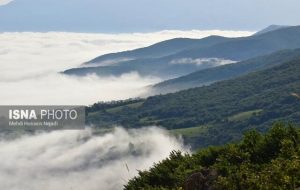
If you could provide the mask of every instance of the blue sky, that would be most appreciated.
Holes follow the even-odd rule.
[[[299,0],[205,0],[207,1],[199,0],[15,0],[5,5],[0,6],[0,31],[58,31],[81,32],[108,32],[112,33],[127,32],[145,32],[169,29],[177,29],[184,30],[197,29],[204,30],[211,29],[234,30],[257,30],[271,24],[294,25],[300,25]],[[0,0],[0,5],[7,3],[9,0]]]

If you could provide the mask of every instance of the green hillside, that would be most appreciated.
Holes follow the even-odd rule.
[[[263,56],[261,56],[244,61],[235,63],[206,69],[198,71],[192,73],[178,78],[168,80],[157,84],[152,87],[153,94],[173,92],[177,91],[201,86],[210,84],[215,82],[233,78],[252,72],[262,70],[279,64],[285,62],[290,61],[294,59],[300,58],[300,49],[296,49],[294,50],[283,50],[270,54]]]
[[[139,171],[139,174],[128,182],[124,189],[127,190],[139,189],[156,190],[215,190],[294,190],[300,188],[300,130],[291,126],[287,127],[281,124],[277,124],[267,133],[263,135],[255,131],[251,131],[247,132],[239,143],[226,145],[218,147],[212,147],[200,150],[192,155],[173,151],[167,159],[155,164],[149,170],[143,171]]]
[[[98,127],[110,127],[113,125],[121,125],[125,127],[137,127],[154,125],[161,126],[170,130],[206,126],[203,130],[197,130],[199,134],[192,137],[187,137],[186,141],[190,143],[195,147],[223,144],[227,142],[238,140],[243,132],[252,128],[256,128],[260,131],[265,131],[274,121],[283,120],[296,123],[300,122],[300,101],[294,94],[300,94],[300,58],[292,61],[264,70],[233,79],[216,83],[209,86],[191,89],[171,94],[150,97],[146,99],[96,104],[87,109],[87,122]]]

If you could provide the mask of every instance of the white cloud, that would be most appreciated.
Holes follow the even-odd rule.
[[[140,95],[145,89],[141,88],[159,81],[159,79],[147,78],[142,78],[135,74],[128,74],[119,78],[100,78],[93,76],[81,78],[62,76],[57,73],[66,69],[76,67],[89,60],[105,53],[115,52],[147,46],[160,41],[177,37],[201,38],[210,35],[220,35],[234,37],[251,35],[253,32],[237,31],[220,31],[216,30],[208,31],[190,30],[192,31],[163,31],[151,33],[113,34],[66,33],[60,32],[36,33],[29,32],[19,33],[0,33],[0,87],[1,91],[0,96],[0,104],[90,104],[102,100],[123,99]]]
[[[0,6],[6,5],[12,2],[14,0],[0,0]]]
[[[48,104],[57,105],[87,105],[95,103],[99,101],[105,101],[125,99],[135,97],[139,95],[146,94],[146,90],[145,86],[158,82],[160,79],[141,77],[135,73],[129,73],[118,77],[109,77],[101,78],[93,75],[80,78],[78,77],[73,77],[57,74],[51,74],[43,76],[38,76],[15,81],[9,81],[0,82],[1,91],[0,98],[0,104],[3,105],[50,105]]]
[[[91,130],[68,131],[59,131],[23,136],[15,139],[9,140],[0,139],[0,153],[1,157],[0,168],[0,189],[11,190],[63,190],[67,189],[80,190],[97,190],[101,189],[110,190],[117,190],[122,189],[123,185],[131,178],[137,174],[137,170],[141,170],[146,169],[152,166],[153,162],[157,162],[167,157],[172,150],[189,151],[183,146],[181,141],[171,136],[165,131],[161,129],[153,127],[147,128],[127,131],[121,128],[117,128],[112,132],[102,135],[94,135]]]
[[[216,66],[221,65],[229,64],[231,63],[235,63],[236,61],[229,60],[216,58],[199,58],[195,59],[189,58],[181,58],[179,59],[175,59],[170,62],[170,64],[195,64],[200,66],[204,64],[211,64]]]
[[[217,31],[164,31],[152,33],[116,34],[101,34],[59,33],[54,32],[46,33],[0,33],[0,105],[19,104],[90,104],[102,100],[122,99],[137,96],[145,92],[144,86],[157,82],[161,79],[140,77],[135,73],[130,73],[117,77],[110,77],[100,78],[93,75],[81,78],[66,76],[57,73],[63,70],[78,66],[82,63],[102,54],[137,48],[149,45],[164,40],[177,37],[201,38],[209,35],[240,36],[250,35],[251,32]],[[181,141],[168,135],[166,131],[156,128],[151,128],[127,131],[119,128],[114,131],[101,136],[93,134],[90,130],[76,131],[56,131],[48,133],[42,133],[31,135],[23,135],[17,138],[7,140],[8,136],[0,132],[0,189],[15,190],[36,190],[40,189],[49,190],[55,189],[59,190],[70,189],[77,190],[96,189],[115,190],[122,189],[122,185],[137,173],[137,169],[145,169],[167,156],[171,150],[187,150],[183,146]],[[126,164],[129,169],[128,173]]]

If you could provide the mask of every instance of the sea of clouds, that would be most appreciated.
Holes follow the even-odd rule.
[[[119,77],[110,77],[102,78],[95,76],[90,76],[79,78],[75,77],[65,76],[58,73],[67,69],[77,67],[83,63],[103,54],[133,49],[150,45],[165,40],[178,37],[201,38],[211,35],[219,35],[232,37],[252,35],[252,32],[238,31],[222,31],[216,30],[206,31],[192,30],[190,31],[164,31],[149,33],[107,34],[69,33],[59,32],[37,33],[32,32],[12,33],[0,33],[0,87],[1,91],[0,96],[0,104],[10,105],[11,104],[77,104],[91,104],[101,100],[106,101],[118,99],[125,99],[138,96],[145,93],[146,89],[144,87],[160,81],[160,78],[146,77],[142,77],[135,73],[129,73]]]
[[[99,55],[147,46],[160,41],[177,37],[201,38],[209,35],[238,36],[246,36],[252,34],[251,32],[228,31],[194,31],[165,31],[150,33],[112,34],[92,34],[53,32],[45,33],[0,33],[0,105],[60,105],[81,104],[86,105],[101,101],[125,99],[138,96],[146,92],[145,86],[161,81],[160,79],[151,77],[142,77],[135,73],[128,73],[118,77],[107,77],[103,78],[96,76],[77,77],[65,76],[58,73],[64,70],[79,66],[83,63]],[[91,130],[40,132],[33,134],[27,134],[17,135],[12,138],[0,132],[0,189],[11,190],[64,190],[68,189],[77,190],[120,190],[127,181],[137,174],[137,170],[142,170],[167,157],[172,150],[188,151],[180,139],[173,137],[166,131],[155,127],[142,128],[144,129],[128,130],[116,128],[112,131],[102,135],[96,134]]]
[[[9,140],[0,140],[0,153],[1,157],[0,168],[0,189],[11,190],[79,190],[120,190],[127,181],[137,174],[137,170],[143,170],[148,168],[153,165],[153,162],[157,162],[167,157],[172,150],[180,150],[187,153],[189,149],[183,146],[181,140],[171,136],[164,130],[154,127],[131,130],[127,130],[120,128],[115,128],[112,132],[100,135],[95,135],[92,130],[64,131],[58,131],[25,135]]]

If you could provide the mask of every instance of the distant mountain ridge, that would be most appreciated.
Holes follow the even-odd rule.
[[[196,39],[178,38],[165,41],[155,44],[151,46],[134,50],[122,52],[103,55],[96,58],[90,61],[85,63],[82,68],[75,68],[64,71],[65,74],[81,76],[94,73],[100,76],[120,75],[131,72],[135,71],[144,76],[146,75],[150,76],[158,76],[164,79],[174,78],[182,75],[187,74],[196,70],[212,67],[217,65],[214,63],[209,63],[201,65],[191,64],[171,64],[171,60],[167,57],[175,53],[179,52],[184,49],[188,49],[194,47],[201,47],[205,48],[218,43],[223,42],[230,40],[230,38],[223,37],[219,36],[211,36],[204,38],[200,39]],[[109,62],[113,64],[105,64]]]
[[[205,69],[198,71],[192,73],[178,78],[168,80],[157,84],[152,87],[153,94],[166,93],[178,91],[190,88],[193,88],[211,84],[215,82],[223,80],[227,80],[233,78],[252,72],[265,69],[279,64],[285,61],[289,61],[300,57],[300,49],[296,49],[292,50],[283,50],[270,54],[263,56],[261,56],[244,61],[225,65],[211,68]]]
[[[290,27],[292,26],[282,25],[271,25],[266,28],[255,33],[254,35],[259,35],[269,32],[274,31],[279,29],[288,28],[286,27]]]
[[[228,40],[228,38],[219,36],[210,36],[202,39],[176,38],[160,42],[150,46],[133,50],[107,54],[97,57],[86,63],[84,64],[86,65],[95,64],[114,59],[129,59],[133,60],[134,59],[157,58],[170,55],[181,51],[185,49],[191,48],[196,46],[197,47],[207,47],[213,45],[217,43],[224,42]]]
[[[255,35],[247,37],[235,38],[223,43],[219,43],[206,48],[194,48],[182,51],[172,56],[173,58],[180,57],[188,57],[192,58],[207,57],[213,57],[239,61],[263,55],[274,52],[279,50],[288,49],[293,49],[300,48],[300,37],[299,39],[300,31],[300,26],[296,26],[294,27],[290,27],[284,28],[269,32],[259,35]]]
[[[291,49],[300,48],[300,26],[294,26],[279,29],[261,34],[247,37],[233,38],[226,38],[217,36],[213,36],[201,39],[176,39],[163,42],[148,47],[130,51],[104,55],[97,58],[85,64],[85,68],[76,68],[65,71],[64,74],[82,76],[94,73],[100,76],[119,75],[130,72],[136,72],[143,76],[154,76],[166,79],[174,78],[188,74],[198,70],[214,67],[220,65],[223,60],[238,61],[249,59],[255,57],[260,56],[284,49]],[[205,62],[205,64],[195,64],[199,62],[201,63],[201,59],[206,59],[209,58],[220,59],[220,63],[213,63]],[[112,65],[98,66],[97,64],[111,60],[116,62]],[[182,60],[191,60],[186,64],[171,64]]]

